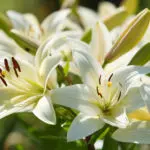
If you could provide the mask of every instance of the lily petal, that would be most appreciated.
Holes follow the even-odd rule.
[[[41,120],[46,123],[49,124],[55,125],[56,123],[56,117],[54,109],[51,101],[50,96],[45,95],[45,96],[42,97],[38,102],[33,111],[34,115]]]
[[[9,10],[11,11],[7,11],[7,14],[11,21],[15,29],[19,30],[24,31],[28,28],[29,28],[29,23],[24,17],[22,14],[15,11]]]
[[[41,32],[42,28],[41,30],[40,25],[38,21],[38,20],[35,15],[28,13],[29,14],[25,14],[24,17],[30,24],[31,29],[30,27],[29,30],[29,35],[30,33],[29,37],[30,36],[38,40],[39,40],[40,36],[41,38],[42,30]]]
[[[95,11],[92,10],[85,7],[79,7],[78,9],[78,13],[80,17],[85,28],[89,28],[93,26],[93,24],[94,24],[99,20],[99,16],[97,15]]]
[[[104,120],[104,122],[109,124],[113,126],[115,126],[121,128],[125,128],[129,123],[126,113],[125,109],[123,108],[116,107],[118,108],[113,108],[112,112],[111,110],[111,115],[107,115],[107,114],[103,116],[102,120]]]
[[[22,109],[23,108],[10,106],[4,107],[6,106],[1,106],[0,109],[0,119],[1,119],[5,117],[14,113],[20,112]]]
[[[117,10],[116,6],[112,3],[108,2],[104,1],[106,2],[101,2],[98,7],[99,12],[99,16],[103,19],[104,19],[110,16],[116,12]]]
[[[54,70],[60,61],[61,59],[61,55],[62,54],[58,53],[56,54],[55,54],[51,56],[46,57],[43,61],[40,68],[39,73],[39,74],[41,78],[44,83],[45,87],[47,83],[51,72]]]
[[[61,105],[75,109],[90,115],[92,116],[98,115],[100,112],[99,108],[94,103],[96,99],[98,99],[94,93],[92,89],[85,85],[74,85],[72,86],[61,88],[54,90],[51,91],[51,96],[53,103]],[[93,101],[93,105],[92,103]]]
[[[146,122],[146,121],[141,122],[139,121],[140,122],[135,122],[133,123],[128,127],[124,129],[119,129],[114,132],[112,136],[115,140],[123,142],[134,143],[146,144],[150,144],[150,137],[149,139],[150,131],[150,122]]]
[[[144,103],[144,102],[141,96],[140,92],[140,88],[135,88],[137,87],[130,89],[126,96],[122,99],[121,100],[121,104],[123,104],[126,108],[127,113],[130,113],[140,108],[145,106]]]
[[[80,71],[81,77],[82,75],[83,82],[93,87],[94,89],[98,84],[100,75],[103,75],[104,73],[103,69],[102,68],[96,60],[87,53],[83,51],[74,51],[73,53],[73,57],[76,64]]]
[[[83,114],[79,114],[74,120],[71,125],[71,127],[70,127],[67,135],[67,139],[68,141],[72,141],[80,139],[90,135],[91,134],[97,131],[103,127],[105,123],[98,118],[89,116]]]
[[[51,33],[57,32],[55,31],[59,28],[57,27],[62,24],[67,18],[71,11],[70,9],[63,9],[65,10],[57,11],[51,15],[50,15],[42,22],[41,27],[43,28],[44,32],[44,33],[49,34],[53,34]],[[44,35],[47,36],[49,35]]]
[[[150,67],[142,66],[143,67],[137,66],[127,66],[119,69],[115,72],[114,72],[112,80],[113,83],[113,80],[115,84],[115,82],[119,82],[123,87],[123,88],[128,90],[131,87],[137,87],[142,83],[138,81],[140,79],[141,75],[146,74],[148,74],[150,71]]]
[[[150,85],[143,84],[140,89],[140,93],[146,105],[149,112],[150,112]]]
[[[100,61],[101,66],[103,64],[106,53],[110,50],[112,46],[112,42],[111,35],[110,35],[108,30],[105,25],[101,22],[99,20],[99,23],[98,21],[93,29],[92,36],[91,48],[91,52],[98,61]]]

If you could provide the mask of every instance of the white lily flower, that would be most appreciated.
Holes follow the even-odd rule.
[[[112,136],[115,140],[123,142],[137,143],[142,144],[150,144],[150,138],[149,134],[150,130],[150,98],[150,78],[146,76],[143,76],[141,79],[143,84],[142,85],[140,88],[140,92],[141,96],[144,101],[146,107],[141,107],[141,108],[134,111],[128,114],[128,118],[129,117],[131,122],[129,126],[127,128],[123,129],[118,129],[114,132]],[[138,102],[137,103],[138,105]]]
[[[69,71],[78,75],[79,75],[79,69],[76,67],[75,62],[76,61],[75,57],[74,52],[78,53],[82,55],[86,55],[86,52],[87,54],[89,48],[87,44],[84,43],[79,40],[77,34],[73,32],[64,33],[61,33],[53,35],[51,38],[46,41],[45,40],[45,45],[46,45],[44,49],[43,48],[38,50],[36,59],[38,59],[38,64],[40,64],[47,56],[52,55],[56,53],[60,53],[64,56],[62,57],[67,59],[68,60],[63,59],[61,62],[61,64],[63,67],[66,63],[66,61],[70,63]]]
[[[48,16],[40,25],[36,17],[32,14],[22,14],[15,11],[8,11],[7,14],[9,18],[13,25],[13,29],[19,31],[20,33],[21,34],[35,40],[38,43],[46,39],[50,36],[56,33],[58,33],[62,31],[67,29],[68,30],[75,31],[81,34],[82,32],[82,31],[81,27],[74,22],[69,19],[69,15],[71,14],[71,10],[69,9],[65,9],[63,10],[57,11]]]
[[[36,59],[35,63],[32,64],[22,59],[23,60],[10,56],[1,56],[0,59],[0,86],[1,84],[0,91],[1,98],[0,111],[0,118],[2,118],[13,113],[22,112],[31,112],[37,117],[44,122],[50,124],[55,124],[56,122],[56,118],[55,114],[50,95],[51,90],[54,88],[54,84],[57,81],[53,81],[54,79],[52,75],[61,59],[61,55],[62,54],[58,53],[57,54],[45,58],[40,64],[41,65],[37,65],[37,60],[39,59]],[[40,48],[44,46],[42,44]]]
[[[95,61],[93,59],[90,55],[86,54],[82,55],[74,51],[73,54],[76,63],[80,70],[83,81],[86,84],[80,85],[75,85],[63,88],[56,91],[54,90],[51,94],[53,100],[54,98],[54,103],[63,105],[80,111],[80,114],[76,117],[71,126],[68,132],[68,141],[71,141],[83,138],[102,128],[105,123],[121,128],[125,128],[129,123],[128,118],[126,114],[143,106],[144,106],[144,102],[142,100],[139,90],[141,84],[139,79],[140,75],[145,73],[150,72],[150,67],[137,67],[133,66],[125,67],[115,71],[111,74],[105,74],[103,70],[99,64]]]

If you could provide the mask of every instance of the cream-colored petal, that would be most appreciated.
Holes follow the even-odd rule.
[[[51,99],[49,95],[46,95],[42,97],[37,104],[33,110],[34,115],[42,121],[48,124],[52,124],[52,125],[56,124],[56,117],[54,109],[52,104]]]
[[[73,141],[84,138],[88,136],[97,131],[103,127],[105,123],[97,117],[89,116],[86,115],[81,113],[81,114],[78,115],[73,121],[70,128],[69,129],[67,136],[67,140],[70,142],[71,141]]]
[[[24,14],[19,13],[15,11],[9,10],[8,12],[7,10],[7,15],[12,23],[14,28],[18,30],[24,31],[29,28],[29,23],[25,18],[23,15]]]
[[[108,30],[105,25],[101,22],[100,21],[96,23],[93,29],[92,35],[91,48],[91,54],[99,61],[101,65],[103,64],[106,53],[111,49],[112,45],[112,41],[111,36]]]
[[[104,120],[104,122],[112,126],[118,127],[121,128],[125,128],[129,123],[126,113],[125,109],[122,107],[115,107],[110,111],[110,115],[108,112],[108,114],[104,114],[102,120]]]
[[[53,103],[61,105],[72,108],[87,114],[92,115],[90,116],[94,115],[94,116],[99,114],[100,113],[100,109],[99,108],[95,103],[98,98],[96,94],[96,89],[95,91],[91,88],[85,85],[72,85],[74,86],[70,86],[53,90],[51,92],[51,96]]]
[[[125,106],[123,107],[126,107],[127,113],[129,113],[135,111],[135,110],[140,108],[143,107],[144,107],[145,103],[144,105],[144,101],[140,93],[140,88],[135,88],[137,87],[130,89],[126,96],[122,99],[121,100],[121,104]]]
[[[99,84],[99,80],[100,76],[104,75],[104,72],[102,68],[96,60],[85,51],[80,51],[75,49],[74,51],[73,49],[73,55],[74,61],[77,66],[78,69],[79,67],[80,72],[83,82],[93,87],[94,89]],[[87,49],[88,51],[88,46]]]
[[[150,144],[150,137],[149,139],[150,131],[150,122],[144,122],[146,121],[140,122],[140,121],[138,122],[134,122],[128,127],[124,129],[119,129],[114,132],[112,136],[115,140],[122,142],[133,143],[146,144]]]
[[[58,53],[51,56],[47,56],[43,61],[39,69],[39,75],[45,86],[45,88],[49,79],[50,75],[55,68],[56,68],[59,63],[61,59],[61,55],[62,54]]]

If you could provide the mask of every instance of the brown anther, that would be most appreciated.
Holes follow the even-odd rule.
[[[97,93],[101,98],[103,97],[101,93],[99,91],[98,86],[96,87]]]
[[[5,80],[1,75],[0,78],[4,85],[7,86],[7,82]]]
[[[101,84],[101,76],[100,74],[99,81],[100,86]]]
[[[2,69],[0,67],[0,75],[2,75]]]
[[[5,68],[9,73],[10,70],[8,62],[8,61],[5,57],[4,62]]]
[[[13,65],[16,70],[17,68],[20,73],[21,71],[21,70],[20,66],[17,61],[13,56],[12,59]]]
[[[121,91],[120,91],[117,101],[119,101],[119,100],[121,96]]]
[[[16,68],[13,68],[16,76],[18,79],[19,76],[17,71]]]
[[[113,73],[112,73],[109,78],[108,81],[111,81],[112,76],[113,78]]]

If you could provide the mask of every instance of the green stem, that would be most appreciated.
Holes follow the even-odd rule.
[[[87,144],[87,146],[88,150],[95,150],[94,144],[91,144],[90,142],[91,136],[87,136],[85,140],[85,141]]]

